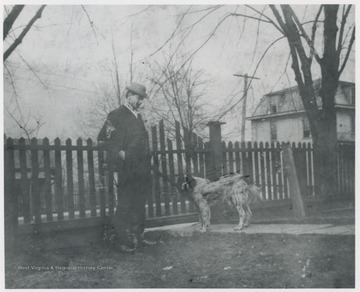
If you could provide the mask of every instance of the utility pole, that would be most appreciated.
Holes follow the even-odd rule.
[[[248,76],[246,73],[245,75],[239,74],[235,73],[237,74],[233,74],[233,76],[240,77],[244,77],[244,94],[243,99],[242,116],[241,135],[241,142],[245,142],[245,129],[246,113],[247,95],[248,78],[253,79],[257,79],[257,80],[261,79],[253,76]]]

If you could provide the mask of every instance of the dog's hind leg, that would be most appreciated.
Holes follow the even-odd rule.
[[[244,209],[241,203],[240,205],[236,206],[237,212],[238,210],[239,218],[239,222],[238,227],[237,225],[234,229],[235,231],[242,230],[244,226],[244,221],[246,214]]]
[[[194,223],[193,226],[200,226],[201,229],[204,224],[203,221],[203,217],[201,213],[201,210],[199,206],[199,202],[197,201],[193,201],[194,204],[199,216],[199,222]]]
[[[252,213],[249,205],[245,205],[245,214],[244,227],[248,227],[250,226],[250,222],[252,217]]]

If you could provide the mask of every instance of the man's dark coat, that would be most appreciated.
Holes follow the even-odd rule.
[[[98,141],[105,141],[109,150],[107,160],[114,163],[120,177],[129,178],[135,176],[148,176],[150,172],[150,160],[149,141],[148,134],[141,116],[137,118],[135,116],[127,107],[122,106],[109,113],[108,117],[98,136]],[[125,151],[125,160],[122,160],[118,153],[122,150]]]
[[[151,169],[149,143],[148,135],[143,121],[140,115],[137,119],[134,114],[125,106],[121,107],[111,112],[108,117],[98,136],[98,141],[104,141],[107,148],[107,164],[114,164],[114,171],[118,172],[118,201],[116,213],[113,222],[118,239],[121,244],[125,244],[132,247],[142,240],[144,230],[145,216],[145,207],[147,195],[151,195],[152,190],[151,183]],[[121,150],[125,151],[125,161],[120,157],[119,153]]]

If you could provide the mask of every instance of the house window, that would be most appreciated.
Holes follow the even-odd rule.
[[[277,126],[275,121],[270,121],[270,131],[271,139],[272,143],[273,141],[277,141]]]
[[[304,140],[306,138],[310,138],[311,134],[310,131],[310,127],[308,118],[303,118],[303,136]]]
[[[271,113],[276,113],[277,111],[277,106],[275,105],[271,105]]]

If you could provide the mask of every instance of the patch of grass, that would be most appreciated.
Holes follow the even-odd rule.
[[[258,234],[220,234],[210,233],[202,234],[196,233],[191,236],[175,236],[166,232],[151,232],[150,237],[158,241],[157,245],[141,248],[134,255],[118,252],[113,247],[103,244],[85,247],[52,250],[34,249],[6,256],[6,288],[12,288],[353,288],[355,284],[355,236],[293,235]],[[30,267],[51,267],[56,265],[65,269],[39,270]],[[22,269],[18,267],[29,267],[29,269]]]

